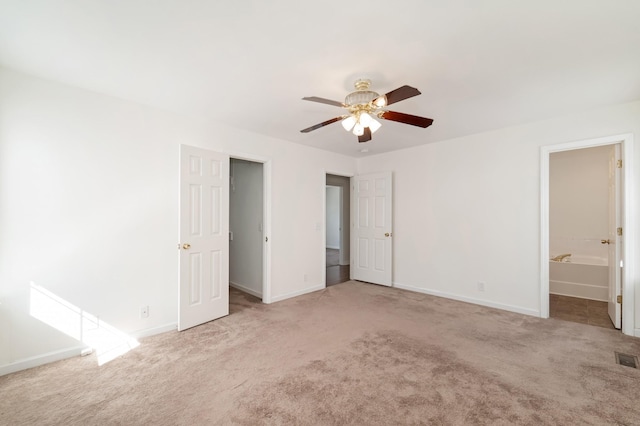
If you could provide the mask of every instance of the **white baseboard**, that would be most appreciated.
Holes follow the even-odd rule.
[[[320,290],[325,289],[325,284],[320,284],[322,285],[318,285],[301,290],[293,292],[278,296],[272,297],[272,302],[276,302],[280,301],[305,294]]]
[[[0,366],[0,376],[43,365],[65,359],[81,355],[82,351],[89,346],[79,345],[73,347],[43,354],[23,359],[4,365]],[[128,334],[132,337],[138,339],[178,329],[177,328],[177,323],[172,323],[164,325],[136,331]]]
[[[262,295],[261,293],[242,285],[234,282],[229,281],[230,286],[249,294],[259,298],[262,299]]]
[[[639,337],[640,339],[640,328],[635,328],[634,331],[634,335],[635,337]]]
[[[76,346],[74,347],[55,351],[23,359],[1,366],[0,367],[0,376],[5,375],[50,363],[72,357],[79,356],[84,348],[87,346]]]
[[[439,291],[410,286],[394,282],[392,287],[416,292],[465,302],[479,305],[503,310],[522,314],[531,316],[540,317],[540,311],[516,306],[497,303],[485,300]]]
[[[341,248],[338,246],[331,246],[327,245],[326,248],[329,249],[333,249],[338,250]]]
[[[178,323],[170,323],[165,325],[144,329],[138,330],[128,334],[136,339],[148,337],[159,334],[163,333],[177,330]]]

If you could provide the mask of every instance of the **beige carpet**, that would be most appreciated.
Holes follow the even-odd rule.
[[[349,281],[317,292],[271,305],[262,305],[254,298],[232,290],[231,316],[179,333],[174,331],[142,340],[142,346],[99,368],[94,357],[74,358],[0,378],[0,424],[172,425],[235,424],[318,425],[475,424],[498,425],[525,424],[573,425],[640,424],[640,370],[616,365],[614,351],[640,355],[640,339],[624,336],[618,331],[552,319],[545,320],[409,292]]]

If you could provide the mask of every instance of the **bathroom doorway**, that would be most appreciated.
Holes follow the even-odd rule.
[[[542,147],[541,172],[541,316],[561,319],[604,327],[621,329],[626,334],[633,334],[633,289],[628,280],[629,270],[623,268],[625,256],[629,249],[625,241],[625,229],[633,233],[625,200],[629,198],[631,167],[626,161],[626,153],[631,150],[632,141],[629,134],[547,147]]]
[[[613,265],[609,265],[609,246],[616,243],[615,237],[610,241],[609,226],[618,227],[617,207],[608,203],[616,203],[616,155],[619,151],[619,145],[606,145],[551,153],[549,167],[549,252],[551,257],[549,267],[549,311],[550,317],[608,328],[620,327],[621,318],[614,312],[613,319],[608,316],[609,285],[615,286],[616,275],[609,283],[609,269],[615,269],[615,253],[612,261]]]

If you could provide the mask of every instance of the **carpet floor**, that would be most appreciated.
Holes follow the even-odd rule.
[[[640,424],[640,370],[616,364],[614,351],[635,355],[640,354],[640,339],[622,335],[619,331],[552,319],[541,319],[396,289],[349,281],[320,291],[269,305],[231,289],[231,315],[183,332],[170,332],[143,339],[139,347],[100,367],[94,356],[78,357],[0,377],[0,423],[10,425],[210,425],[393,425],[402,424],[465,425],[575,425]]]

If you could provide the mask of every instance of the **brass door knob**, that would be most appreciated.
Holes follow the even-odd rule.
[[[390,235],[390,233],[385,233],[385,235],[384,233],[385,237],[389,237]]]
[[[608,238],[607,240],[601,240],[601,244],[611,244],[611,242]]]
[[[191,247],[190,244],[186,243],[182,245],[182,248],[185,249],[189,249]]]

